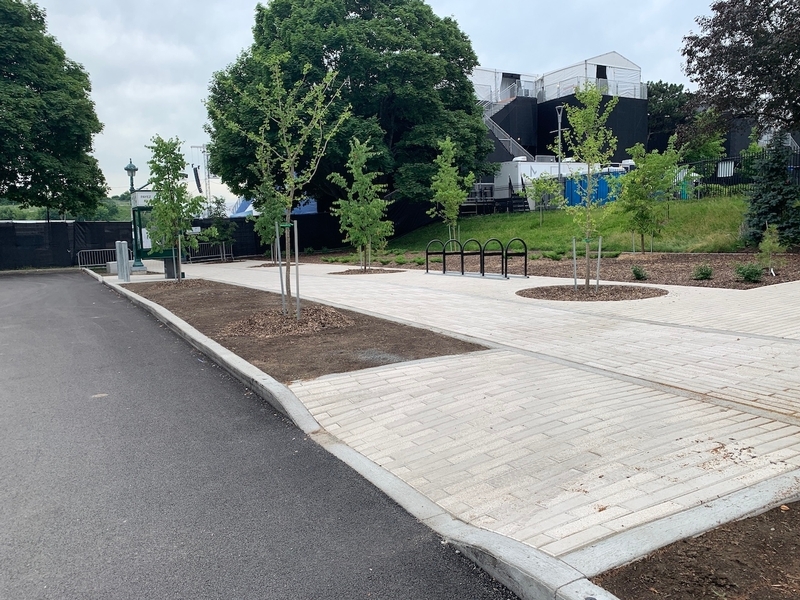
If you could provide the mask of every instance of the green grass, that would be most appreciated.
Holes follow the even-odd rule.
[[[740,229],[747,206],[746,199],[739,197],[706,198],[701,200],[669,201],[669,217],[666,216],[667,205],[663,205],[664,221],[662,232],[653,238],[653,250],[659,252],[730,252],[741,248]],[[579,253],[583,244],[583,236],[568,213],[562,210],[544,212],[542,226],[539,212],[502,214],[468,217],[459,220],[462,243],[473,238],[484,244],[490,238],[499,239],[504,245],[514,238],[523,238],[531,252],[548,256],[572,254],[572,237],[576,237]],[[610,206],[599,210],[599,234],[603,236],[603,255],[612,255],[632,250],[631,233],[624,215]],[[446,226],[438,222],[390,241],[388,247],[389,252],[402,248],[411,252],[423,252],[430,241],[436,239],[444,241],[448,238]],[[645,239],[646,250],[650,249],[650,236]],[[640,250],[638,238],[635,245]],[[596,238],[592,244],[596,249]]]

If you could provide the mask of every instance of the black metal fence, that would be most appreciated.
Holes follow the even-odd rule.
[[[685,199],[712,196],[722,196],[745,195],[752,191],[759,162],[767,157],[768,150],[762,150],[758,152],[749,152],[733,157],[723,157],[695,162],[683,166],[679,172],[680,185],[679,192],[681,198]],[[791,153],[787,161],[787,178],[795,184],[800,186],[800,153]]]

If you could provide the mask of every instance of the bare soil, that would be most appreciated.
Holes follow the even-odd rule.
[[[282,315],[280,296],[256,290],[199,280],[187,280],[177,284],[171,281],[129,284],[130,289],[168,309],[283,383],[396,362],[481,350],[480,346],[424,330],[304,301],[301,321]],[[674,543],[639,561],[596,577],[594,581],[623,600],[791,600],[800,599],[800,502],[771,510],[755,517],[724,525],[700,537]],[[601,259],[601,280],[634,283],[631,267],[639,264],[649,276],[645,283],[745,289],[800,279],[800,255],[788,255],[774,277],[766,274],[760,284],[740,282],[733,272],[735,265],[755,261],[753,255],[637,255]],[[641,299],[663,291],[644,286],[602,285],[601,298],[571,297],[573,285],[537,288],[554,300],[606,300]],[[528,275],[572,278],[572,261],[541,259],[528,262]],[[356,268],[348,269],[345,275],[389,277],[399,269],[426,267],[403,262],[384,264],[366,272]],[[692,280],[693,270],[702,263],[712,267],[712,279],[707,281]],[[488,258],[486,268],[488,274],[500,275],[500,259]],[[523,259],[512,259],[509,271],[520,276],[523,272]],[[479,271],[477,258],[469,256],[464,268],[474,273]],[[448,256],[447,271],[460,271],[460,261]],[[303,262],[320,262],[321,255],[303,257]],[[442,264],[432,263],[429,269],[441,271]],[[536,294],[523,290],[521,295],[532,297]]]
[[[193,280],[132,283],[125,287],[163,306],[208,336],[283,383],[404,361],[483,350],[484,347],[422,329],[310,302],[302,301],[300,322],[296,321],[294,300],[287,306],[289,317],[283,315],[280,295],[247,288],[197,279]]]

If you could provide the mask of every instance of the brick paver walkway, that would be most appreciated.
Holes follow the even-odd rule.
[[[301,264],[301,296],[484,342],[487,351],[392,365],[293,383],[290,388],[328,432],[402,479],[459,518],[562,557],[641,524],[672,515],[800,467],[800,307],[800,282],[744,291],[675,287],[668,296],[633,302],[601,303],[563,303],[534,301],[516,296],[515,290],[554,282],[543,278],[507,279],[433,275],[418,271],[368,276],[330,276],[341,267]],[[186,267],[187,274],[279,291],[278,270],[251,268],[256,262]],[[786,498],[800,489],[798,484],[786,490]]]

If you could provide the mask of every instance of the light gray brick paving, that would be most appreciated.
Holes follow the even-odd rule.
[[[316,299],[486,341],[500,348],[469,355],[437,358],[294,383],[290,386],[322,426],[459,517],[559,555],[636,526],[800,466],[800,429],[794,419],[800,412],[800,307],[785,301],[786,293],[766,288],[750,291],[670,289],[671,295],[642,302],[590,303],[533,302],[514,295],[515,290],[548,280],[485,280],[407,272],[383,279],[328,277],[325,268],[301,265],[301,277],[308,277]],[[255,269],[188,266],[190,270],[274,290],[280,282]],[[764,302],[776,302],[767,319],[760,318]]]

